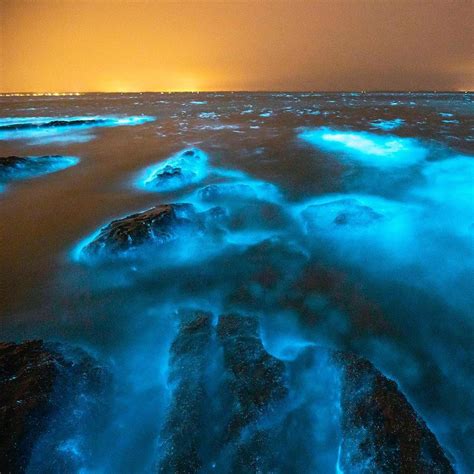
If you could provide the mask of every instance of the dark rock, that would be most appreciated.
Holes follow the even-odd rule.
[[[50,172],[58,163],[62,169],[64,160],[64,157],[59,155],[46,155],[48,156],[28,157],[10,156],[4,157],[0,157],[0,182],[6,182],[18,179],[22,179],[28,177],[33,177]]]
[[[210,421],[205,418],[206,398],[206,386],[205,375],[211,335],[211,324],[210,315],[203,313],[196,313],[194,318],[181,324],[178,334],[171,347],[169,384],[174,385],[173,396],[167,419],[163,431],[162,458],[160,464],[160,472],[169,473],[190,473],[199,471],[202,467],[203,461],[198,454],[203,440],[201,428]]]
[[[175,178],[179,176],[182,176],[182,171],[181,167],[169,165],[166,165],[164,169],[159,173],[155,174],[155,179],[159,180],[163,180]]]
[[[227,381],[231,394],[230,417],[224,432],[224,441],[236,447],[231,472],[271,472],[278,468],[278,450],[274,446],[278,433],[278,427],[263,429],[257,423],[273,411],[278,409],[278,403],[287,397],[288,391],[284,363],[266,352],[258,333],[258,323],[256,319],[234,315],[220,316],[217,330],[223,349]]]
[[[410,405],[395,383],[384,376],[367,360],[352,354],[319,347],[306,349],[298,358],[282,361],[268,353],[261,342],[257,319],[235,315],[221,315],[215,329],[210,314],[195,313],[182,323],[171,349],[169,382],[173,387],[172,401],[163,433],[163,456],[160,466],[161,472],[207,472],[214,468],[218,472],[246,473],[253,472],[302,472],[303,465],[336,463],[336,447],[330,459],[323,453],[315,453],[313,449],[323,449],[325,439],[340,444],[338,466],[343,472],[394,473],[453,473],[451,465],[435,437]],[[312,410],[329,410],[324,416],[313,417]],[[315,380],[316,392],[308,385],[315,376],[323,378]],[[323,440],[320,445],[311,444],[315,439]]]
[[[288,394],[284,381],[285,368],[283,362],[271,356],[265,351],[258,333],[258,323],[255,319],[236,315],[220,316],[217,328],[217,332],[224,351],[224,364],[227,370],[231,391],[235,394],[237,410],[231,419],[228,429],[228,435],[229,439],[235,438],[243,427],[256,420],[270,404],[282,399]]]
[[[45,349],[42,341],[31,341],[20,345],[4,343],[0,343],[0,472],[22,472],[26,469],[34,443],[44,428],[46,419],[52,408],[50,396],[56,379],[58,375],[58,358]]]
[[[114,255],[129,252],[146,243],[156,243],[161,244],[175,240],[183,233],[199,233],[204,230],[205,216],[201,213],[197,213],[191,204],[163,204],[139,213],[136,213],[112,222],[100,230],[99,235],[82,250],[85,254],[95,257],[107,254]]]
[[[171,349],[169,382],[174,386],[171,405],[162,435],[163,441],[163,455],[160,465],[160,472],[194,472],[211,468],[212,462],[220,468],[234,472],[246,472],[271,466],[269,460],[271,432],[259,430],[257,424],[287,393],[284,381],[284,364],[265,352],[258,334],[258,323],[253,319],[234,315],[220,316],[216,334],[209,314],[195,313],[191,318],[182,323]]]
[[[76,411],[79,400],[97,400],[97,397],[90,397],[91,393],[98,395],[105,385],[106,378],[104,370],[96,366],[94,361],[81,351],[64,354],[65,346],[49,346],[40,341],[29,341],[21,344],[7,343],[0,343],[0,473],[20,473],[25,471],[32,459],[33,452],[38,443],[43,447],[40,462],[59,468],[58,472],[67,472],[74,467],[71,459],[59,455],[52,459],[45,458],[45,453],[58,452],[55,444],[64,440],[64,436],[54,436],[55,432],[66,425],[66,435],[70,435],[88,407],[82,406]],[[103,411],[103,406],[97,407],[97,412]]]
[[[351,354],[339,352],[335,354],[335,360],[343,367],[343,374],[341,400],[341,422],[343,435],[339,462],[343,472],[359,471],[370,473],[454,473],[453,468],[435,437],[426,424],[416,413],[405,397],[399,390],[396,383],[382,375],[369,361]]]
[[[0,125],[0,131],[6,131],[23,130],[40,128],[41,129],[45,128],[60,127],[72,126],[74,127],[87,125],[90,126],[100,125],[107,122],[105,119],[98,119],[92,118],[90,119],[59,120],[55,120],[43,122],[26,122],[14,123],[6,125]]]

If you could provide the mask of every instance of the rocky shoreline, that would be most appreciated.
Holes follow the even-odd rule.
[[[197,311],[185,313],[170,349],[168,384],[173,392],[161,433],[157,469],[163,473],[194,472],[277,472],[288,469],[299,473],[298,460],[288,456],[287,436],[303,436],[299,453],[302,459],[318,456],[298,428],[300,416],[309,417],[312,407],[309,397],[297,407],[293,401],[302,396],[294,375],[301,372],[317,386],[325,381],[318,379],[318,364],[335,373],[334,385],[326,386],[328,400],[338,400],[334,409],[337,415],[331,422],[340,442],[336,468],[341,472],[412,472],[453,473],[453,467],[435,437],[398,388],[397,384],[383,375],[368,361],[354,354],[318,347],[307,348],[293,360],[281,360],[267,352],[262,342],[257,319],[234,314],[220,316],[216,321],[211,313]],[[69,348],[37,341],[0,344],[0,429],[3,434],[0,444],[0,472],[25,472],[29,466],[35,444],[59,423],[58,414],[67,409],[70,416],[85,389],[94,402],[81,410],[93,416],[103,410],[107,402],[106,387],[112,382],[107,370],[83,352],[75,352],[74,358],[63,355]],[[67,457],[56,462],[56,467],[67,471],[75,466]],[[314,422],[310,428],[316,432],[327,427]],[[58,451],[58,445],[43,442],[42,446]]]

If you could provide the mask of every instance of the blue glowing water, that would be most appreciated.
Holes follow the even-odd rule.
[[[112,379],[107,396],[107,409],[95,420],[94,399],[85,388],[67,391],[67,415],[39,440],[32,457],[31,473],[43,470],[45,451],[73,472],[153,472],[161,455],[163,427],[177,383],[169,382],[170,348],[186,309],[212,312],[215,324],[220,314],[239,313],[259,319],[264,349],[285,364],[292,392],[279,409],[259,421],[267,428],[284,426],[286,442],[277,446],[295,472],[343,472],[346,460],[340,425],[340,372],[324,351],[332,349],[352,351],[371,360],[383,373],[395,380],[456,463],[457,472],[472,473],[474,428],[472,320],[474,268],[474,111],[472,94],[290,94],[93,94],[69,98],[0,98],[0,156],[42,156],[61,153],[62,160],[44,169],[41,177],[9,185],[0,205],[0,247],[2,302],[0,340],[41,338],[78,345],[109,369]],[[166,203],[189,203],[201,218],[191,226],[177,229],[170,242],[150,238],[119,257],[91,258],[84,251],[111,221]],[[208,408],[209,424],[202,428],[203,437],[222,430],[222,356],[213,339],[207,350],[206,392],[218,404]],[[208,472],[227,472],[231,451],[208,459]],[[59,174],[60,164],[75,167]],[[320,358],[304,355],[321,351]]]
[[[70,143],[80,143],[92,140],[95,136],[90,132],[99,127],[135,126],[155,120],[155,117],[142,115],[136,116],[102,116],[98,115],[92,116],[86,116],[11,117],[0,118],[0,141],[19,140],[25,141],[31,145],[61,144],[66,145]]]
[[[48,174],[57,172],[78,164],[80,160],[78,157],[70,156],[59,156],[29,156],[14,163],[12,162],[11,166],[6,166],[5,162],[0,161],[0,184],[39,177]]]
[[[427,154],[427,150],[413,139],[409,138],[402,138],[391,135],[380,135],[372,133],[359,131],[347,131],[322,127],[314,130],[306,130],[300,133],[300,138],[322,149],[331,152],[342,152],[342,157],[346,156],[359,161],[363,164],[378,167],[400,167],[411,166],[424,159]]]

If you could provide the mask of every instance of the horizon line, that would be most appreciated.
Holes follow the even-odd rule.
[[[399,89],[383,89],[361,90],[315,90],[306,89],[302,90],[262,90],[250,90],[241,89],[237,90],[159,90],[139,90],[117,91],[102,91],[98,90],[90,91],[10,91],[0,92],[0,96],[17,96],[26,95],[49,96],[57,96],[95,94],[164,94],[182,94],[187,93],[192,94],[229,93],[320,93],[357,93],[361,94],[368,93],[473,93],[474,89],[469,90],[457,89],[413,89],[409,90]]]

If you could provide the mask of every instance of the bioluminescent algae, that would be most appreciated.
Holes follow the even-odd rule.
[[[206,231],[210,231],[206,226],[216,225],[225,217],[225,213],[220,208],[214,208],[204,213],[198,213],[191,204],[166,204],[113,221],[88,238],[83,241],[73,250],[72,255],[77,259],[90,259],[90,260],[119,257],[127,258],[140,257],[137,253],[141,252],[142,258],[148,259],[147,254],[151,251],[156,252],[156,247],[163,246],[177,240],[185,240],[189,246],[190,240],[196,239]],[[165,255],[161,259],[165,261]]]
[[[189,149],[180,152],[161,163],[151,167],[144,171],[136,184],[141,188],[153,191],[168,191],[178,189],[201,181],[208,174],[208,157],[204,152],[198,149]]]
[[[66,145],[69,143],[82,142],[86,142],[92,140],[94,136],[91,131],[100,127],[134,126],[149,122],[154,121],[155,117],[142,115],[142,116],[128,116],[123,117],[107,116],[71,116],[49,117],[14,117],[0,118],[0,141],[15,140],[24,140],[31,145],[42,145],[52,143]]]
[[[98,94],[33,102],[31,98],[3,98],[9,118],[0,122],[12,138],[0,140],[1,156],[11,157],[2,184],[53,170],[53,161],[81,156],[81,164],[57,175],[30,180],[3,194],[0,208],[1,258],[7,291],[2,294],[2,339],[18,343],[0,345],[0,362],[6,377],[0,377],[0,406],[15,408],[1,412],[13,428],[10,436],[0,437],[0,448],[12,453],[0,472],[42,472],[52,468],[63,472],[240,472],[349,473],[408,472],[471,473],[474,465],[471,441],[474,436],[472,352],[474,249],[472,94],[396,93],[282,93]],[[28,117],[18,120],[17,131],[7,128],[33,105],[42,117],[33,128]],[[50,128],[55,142],[31,144]],[[138,120],[134,127],[131,117],[160,117],[156,122]],[[20,140],[15,137],[29,132],[41,134]]]
[[[371,122],[372,127],[375,128],[385,131],[389,131],[394,130],[401,127],[406,122],[402,119],[398,118],[397,119],[389,120],[377,120],[373,122]]]
[[[9,182],[33,178],[63,170],[70,167],[78,164],[80,160],[78,157],[58,155],[49,155],[47,156],[30,156],[24,157],[14,156],[0,157],[0,184],[4,184]]]
[[[342,152],[346,156],[364,165],[385,168],[410,166],[424,159],[427,154],[427,149],[413,139],[403,138],[392,135],[380,135],[368,132],[339,130],[323,127],[315,130],[306,130],[298,134],[300,138],[321,149],[330,152]]]

